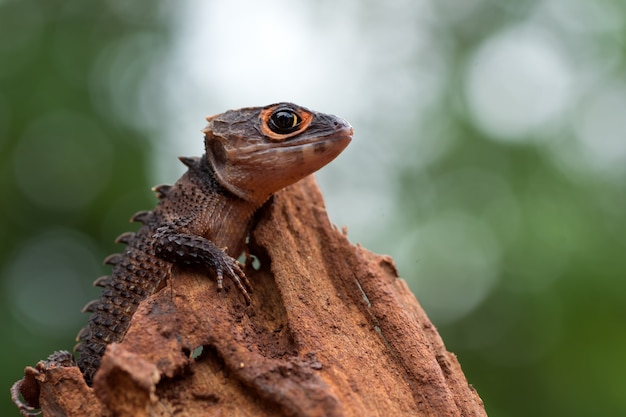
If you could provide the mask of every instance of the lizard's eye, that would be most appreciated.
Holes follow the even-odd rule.
[[[275,142],[281,142],[305,132],[313,119],[314,114],[306,109],[287,103],[281,103],[279,104],[270,106],[263,108],[259,116],[261,133],[269,140]]]
[[[293,111],[289,109],[279,109],[271,114],[267,123],[271,131],[278,134],[288,134],[293,132],[299,129],[302,121],[301,117]]]

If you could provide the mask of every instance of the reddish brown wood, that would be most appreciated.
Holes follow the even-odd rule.
[[[322,197],[313,179],[309,177],[281,192],[258,215],[258,223],[251,234],[250,250],[260,261],[260,269],[248,267],[246,272],[255,287],[251,306],[247,307],[234,288],[218,293],[213,282],[198,271],[175,269],[167,286],[141,304],[122,343],[109,345],[91,389],[76,379],[77,368],[53,368],[40,375],[40,402],[45,415],[56,415],[47,404],[65,404],[67,415],[205,416],[486,416],[482,401],[467,381],[455,356],[446,351],[443,342],[403,280],[398,278],[393,260],[351,244],[346,236],[329,223]],[[200,346],[203,350],[198,358],[191,358]]]

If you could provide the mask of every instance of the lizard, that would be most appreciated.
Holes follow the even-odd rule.
[[[189,169],[174,184],[154,187],[159,201],[154,210],[137,212],[131,220],[142,224],[137,232],[128,232],[119,236],[115,242],[127,244],[124,252],[106,257],[103,263],[113,265],[112,274],[96,279],[94,285],[103,288],[100,298],[89,303],[83,308],[83,312],[91,313],[87,326],[79,332],[75,349],[78,354],[77,364],[90,387],[106,348],[110,343],[122,341],[140,302],[163,287],[173,265],[203,268],[216,279],[218,292],[224,288],[224,278],[232,282],[246,303],[250,304],[251,285],[236,258],[243,253],[253,214],[277,191],[311,174],[330,162],[345,149],[352,139],[353,130],[349,123],[338,117],[313,111],[295,104],[283,102],[262,107],[242,108],[207,117],[207,126],[203,129],[205,152],[201,157],[179,157]]]

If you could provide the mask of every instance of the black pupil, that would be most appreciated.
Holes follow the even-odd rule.
[[[293,132],[297,130],[299,125],[301,121],[297,114],[290,110],[279,110],[270,115],[269,126],[273,132],[280,134],[284,134]]]

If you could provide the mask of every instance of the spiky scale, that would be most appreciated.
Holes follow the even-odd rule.
[[[96,287],[104,287],[111,282],[111,276],[106,275],[98,278],[93,282],[93,286]]]
[[[124,255],[117,253],[108,256],[104,259],[103,264],[106,265],[116,265],[122,261]]]
[[[126,232],[122,234],[115,239],[115,243],[120,243],[129,244],[131,240],[135,237],[135,233],[133,232]]]
[[[152,191],[156,192],[157,196],[157,198],[161,200],[162,199],[166,197],[172,186],[165,184],[164,184],[152,187]]]
[[[143,224],[145,224],[151,215],[153,213],[150,211],[145,210],[137,212],[135,215],[131,216],[130,222],[139,222]]]
[[[89,327],[83,327],[79,332],[76,338],[77,341],[79,341],[83,340],[91,334],[91,331]]]
[[[100,304],[100,300],[93,300],[91,301],[85,305],[81,311],[82,313],[86,313],[87,312],[92,313],[96,311],[98,305]]]
[[[190,168],[192,168],[196,167],[201,163],[201,159],[197,157],[188,157],[180,156],[178,159],[185,165]]]

